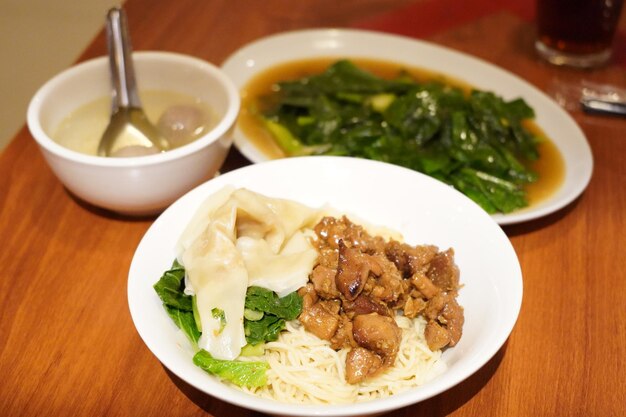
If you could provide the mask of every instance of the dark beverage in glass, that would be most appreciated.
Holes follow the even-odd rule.
[[[581,67],[593,67],[603,64],[610,58],[612,41],[622,8],[623,0],[537,0],[537,21],[538,37],[535,46],[542,57],[555,64],[567,65]]]

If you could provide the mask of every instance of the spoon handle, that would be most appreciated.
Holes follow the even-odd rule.
[[[119,108],[130,107],[141,108],[141,103],[137,90],[136,82],[132,58],[132,49],[130,41],[130,36],[128,32],[126,15],[123,9],[114,6],[107,14],[107,39],[113,94],[112,109],[115,113]]]

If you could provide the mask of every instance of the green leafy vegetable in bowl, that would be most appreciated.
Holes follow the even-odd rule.
[[[209,373],[217,376],[224,380],[230,381],[238,386],[257,387],[265,385],[267,381],[266,371],[270,368],[266,362],[255,361],[251,362],[243,361],[219,360],[214,358],[205,350],[202,349],[193,356],[193,363]]]
[[[165,271],[160,279],[153,287],[161,300],[166,311],[175,324],[182,330],[195,348],[199,339],[201,334],[197,325],[194,315],[193,301],[192,297],[184,293],[185,284],[184,286],[185,269],[175,260],[170,270]]]
[[[197,343],[201,335],[198,315],[195,309],[194,297],[185,293],[185,268],[175,260],[169,270],[165,271],[159,280],[155,283],[154,288],[169,316],[188,338],[196,352],[193,358],[193,363],[210,373],[240,386],[256,387],[265,385],[267,380],[265,372],[270,367],[266,362],[254,361],[221,360],[214,358],[205,349],[198,349]],[[245,301],[244,330],[248,344],[242,351],[242,355],[258,356],[263,354],[263,343],[277,340],[280,333],[285,327],[286,321],[296,319],[302,311],[302,299],[295,291],[281,298],[274,292],[260,287],[253,286],[248,288]],[[214,309],[211,314],[225,322],[226,318],[222,310]]]
[[[537,147],[539,140],[524,124],[534,118],[534,110],[522,99],[507,101],[493,93],[476,90],[466,93],[463,89],[436,82],[419,82],[404,72],[394,79],[385,79],[361,69],[349,60],[339,60],[322,73],[291,81],[279,82],[277,91],[262,99],[262,110],[258,113],[264,125],[287,155],[345,155],[384,161],[419,171],[452,185],[482,206],[486,211],[507,213],[528,205],[524,186],[537,180],[538,175],[527,167],[539,157]]]
[[[244,330],[248,344],[255,345],[268,341],[272,341],[277,340],[279,334],[285,327],[286,320],[293,320],[298,317],[302,309],[302,298],[295,292],[284,297],[280,298],[274,292],[258,287],[253,286],[248,288],[245,301],[244,324]],[[260,318],[254,319],[260,315]]]

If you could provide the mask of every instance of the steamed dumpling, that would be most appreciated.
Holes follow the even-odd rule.
[[[239,207],[237,223],[237,237],[247,237],[265,240],[275,254],[279,252],[288,239],[297,231],[304,227],[312,226],[319,217],[319,211],[290,200],[272,198],[244,189],[239,189],[232,193],[231,197]]]
[[[320,211],[289,200],[270,198],[248,190],[228,187],[215,194],[202,204],[181,236],[177,244],[178,259],[185,266],[187,290],[196,295],[196,303],[203,332],[198,344],[219,359],[233,359],[239,356],[241,349],[246,343],[243,327],[243,312],[247,287],[254,285],[274,291],[281,297],[305,285],[317,258],[317,252],[305,234],[321,217]]]
[[[245,297],[248,284],[248,275],[242,258],[235,246],[235,229],[237,209],[231,205],[224,205],[213,212],[210,221],[205,229],[182,254],[182,262],[186,270],[188,287],[195,293],[202,334],[198,344],[216,358],[232,360],[239,356],[241,349],[246,343],[243,327],[243,314]]]
[[[257,286],[272,290],[283,297],[305,285],[308,281],[308,277],[317,260],[317,252],[311,248],[311,244],[302,232],[296,231],[281,251],[274,252],[266,240],[241,237],[237,239],[237,248],[243,257],[248,273],[248,281],[250,286]]]
[[[185,228],[176,245],[176,252],[177,258],[182,264],[182,255],[187,248],[193,243],[198,236],[204,232],[211,220],[211,216],[217,208],[225,204],[235,190],[233,186],[226,186],[219,191],[213,194],[201,204]]]

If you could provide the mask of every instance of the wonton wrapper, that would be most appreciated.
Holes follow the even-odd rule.
[[[177,244],[178,259],[186,268],[187,291],[195,294],[202,330],[199,347],[204,348],[215,358],[232,360],[239,356],[241,349],[246,343],[243,327],[243,313],[247,286],[255,285],[274,291],[281,297],[305,285],[317,258],[317,253],[304,232],[319,220],[322,212],[288,200],[270,198],[244,189],[235,190],[231,187],[224,189],[210,197],[202,204],[181,236]],[[220,330],[220,320],[211,312],[215,309],[223,310],[227,324]]]

